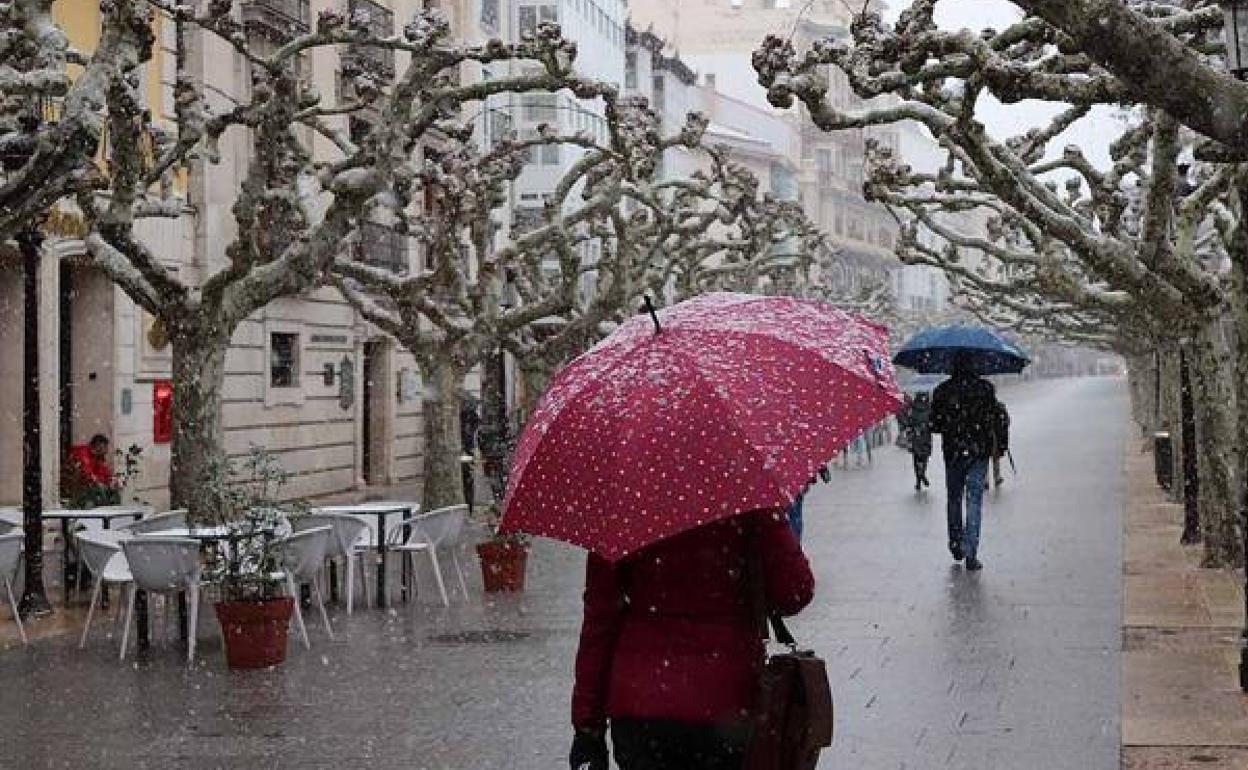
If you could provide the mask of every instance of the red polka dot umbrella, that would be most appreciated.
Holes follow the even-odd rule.
[[[501,529],[551,537],[593,550],[611,560],[701,524],[751,510],[787,506],[819,467],[868,427],[900,408],[901,400],[888,354],[885,327],[819,302],[794,298],[717,293],[704,295],[659,312],[656,318],[637,316],[558,373],[519,438],[505,499]]]

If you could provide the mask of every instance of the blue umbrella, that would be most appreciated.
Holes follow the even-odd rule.
[[[981,375],[1019,373],[1030,363],[1029,357],[1017,346],[990,329],[977,326],[953,325],[926,329],[911,337],[894,357],[893,362],[921,373],[952,373],[955,357],[961,352],[968,353],[974,373]]]

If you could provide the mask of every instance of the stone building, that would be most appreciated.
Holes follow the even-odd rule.
[[[823,280],[834,282],[837,293],[852,293],[864,286],[885,282],[900,266],[892,252],[897,238],[897,225],[882,207],[866,202],[862,196],[864,146],[869,137],[897,150],[899,134],[892,126],[866,131],[825,132],[814,125],[800,107],[783,114],[771,107],[752,67],[751,55],[769,32],[791,37],[799,50],[827,37],[846,36],[851,10],[838,0],[814,0],[808,3],[795,0],[632,0],[630,7],[632,25],[664,40],[697,73],[703,86],[727,98],[788,121],[797,140],[782,147],[795,171],[796,189],[807,214],[827,235],[840,254]],[[862,105],[839,70],[829,68],[830,98],[838,107],[853,108]]]
[[[228,356],[223,418],[228,452],[237,457],[255,443],[270,449],[293,478],[285,494],[313,498],[353,494],[368,486],[417,481],[422,469],[421,381],[415,362],[388,337],[370,326],[332,288],[275,301],[245,321],[234,335]],[[72,211],[52,216],[40,271],[39,331],[45,500],[59,499],[60,464],[67,448],[102,432],[119,448],[135,443],[143,448],[142,473],[126,494],[160,507],[168,503],[170,348],[161,327],[87,262]],[[223,138],[221,163],[198,163],[178,184],[186,205],[181,218],[142,225],[144,242],[181,276],[201,281],[224,265],[224,249],[235,233],[230,209],[251,153],[246,136],[234,129]],[[420,8],[437,4],[448,14],[458,35],[470,41],[506,34],[510,18],[498,0],[241,0],[234,8],[256,45],[277,45],[309,27],[320,10],[330,8],[365,14],[379,32],[393,33]],[[0,258],[0,373],[0,505],[21,499],[22,427],[22,266]],[[217,108],[238,100],[250,87],[249,65],[224,43],[186,29],[187,64]],[[305,64],[305,74],[323,94],[345,94],[340,69],[345,57],[388,78],[403,68],[405,56],[369,50],[317,51]],[[160,118],[171,119],[176,26],[159,17],[154,23],[158,46],[145,74],[149,107]],[[379,227],[366,229],[359,243],[343,245],[356,257],[401,273],[419,268],[421,255],[397,234]],[[77,49],[91,51],[99,25],[98,4],[87,0],[59,0],[54,10]],[[368,130],[367,118],[345,126],[354,133]],[[316,151],[329,152],[326,140],[316,137]]]

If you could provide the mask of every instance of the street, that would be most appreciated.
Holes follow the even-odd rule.
[[[1119,750],[1122,456],[1127,419],[1125,382],[1099,378],[1021,384],[1000,394],[1013,412],[1013,445],[1020,472],[988,497],[981,547],[984,572],[970,575],[948,558],[945,546],[943,475],[937,453],[931,467],[932,491],[916,496],[907,455],[892,447],[876,451],[871,467],[834,468],[832,483],[815,487],[806,505],[806,545],[818,578],[814,605],[791,625],[796,636],[828,660],[837,710],[836,737],[820,768],[1092,769],[1117,768]],[[225,670],[215,617],[207,607],[200,656],[194,668],[185,668],[175,643],[155,646],[147,661],[118,663],[114,641],[103,638],[112,618],[102,620],[84,652],[68,636],[0,654],[0,716],[3,768],[476,768],[532,770],[566,767],[571,669],[578,627],[582,553],[544,541],[530,559],[528,591],[523,596],[481,601],[479,575],[471,574],[469,604],[453,595],[451,611],[429,604],[430,591],[414,606],[333,614],[337,638],[331,642],[310,613],[311,652],[292,641],[288,663],[272,671],[241,673]]]
[[[807,641],[828,659],[838,713],[834,745],[820,768],[1075,769],[1096,770],[1118,767],[1121,588],[1122,449],[1126,419],[1125,387],[1116,379],[1076,379],[1024,384],[1000,393],[1012,413],[1011,439],[1019,476],[1003,468],[1008,481],[1000,492],[987,493],[980,554],[986,568],[979,574],[968,573],[947,557],[942,466],[938,447],[929,468],[932,490],[916,497],[908,456],[896,451],[877,452],[872,469],[837,471],[831,485],[818,487],[806,505],[807,546],[818,578],[815,605],[794,623],[800,641]]]

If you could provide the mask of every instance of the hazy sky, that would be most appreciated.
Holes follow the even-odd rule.
[[[969,28],[977,30],[989,27],[1001,30],[1021,18],[1022,14],[1013,4],[1004,0],[946,0],[938,5],[937,22],[941,27],[952,29]],[[981,119],[993,135],[999,138],[1024,132],[1031,127],[1043,124],[1063,109],[1063,105],[1040,102],[1027,102],[1006,106],[981,98]],[[1052,154],[1059,154],[1065,144],[1076,144],[1082,147],[1096,165],[1108,165],[1108,142],[1121,133],[1121,124],[1114,122],[1111,109],[1100,109],[1075,125],[1050,144]],[[899,13],[910,4],[905,0],[889,0],[889,8],[885,15],[888,20],[895,21]]]

